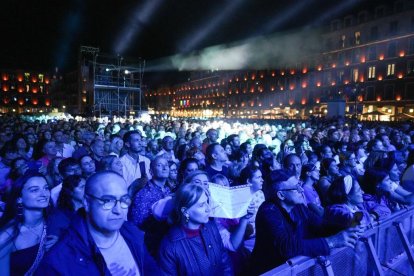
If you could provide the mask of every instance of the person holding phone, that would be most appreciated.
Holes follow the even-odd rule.
[[[362,191],[358,182],[353,177],[348,175],[337,178],[330,186],[328,192],[328,202],[331,202],[325,209],[324,217],[328,224],[328,228],[333,232],[337,232],[347,228],[359,225],[365,228],[369,226],[373,222],[392,213],[386,206],[376,205],[372,203],[368,205],[364,203],[363,191]]]

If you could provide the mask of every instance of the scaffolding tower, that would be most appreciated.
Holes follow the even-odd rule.
[[[87,65],[81,71],[83,76],[82,79],[84,87],[88,87],[93,89],[82,89],[83,91],[90,90],[89,96],[86,101],[87,105],[86,109],[90,110],[94,116],[101,117],[102,115],[127,117],[133,115],[138,115],[144,110],[142,89],[143,85],[143,78],[145,66],[145,61],[140,58],[136,60],[123,58],[122,56],[113,56],[99,53],[99,49],[92,54],[92,58]],[[87,80],[91,80],[89,83]]]

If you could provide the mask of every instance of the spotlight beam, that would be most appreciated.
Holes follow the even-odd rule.
[[[165,0],[147,0],[141,5],[137,5],[131,17],[128,21],[126,26],[123,29],[115,43],[114,49],[115,53],[122,54],[125,52],[133,40],[135,40],[141,32],[150,21],[154,14]]]
[[[229,0],[228,3],[220,12],[214,11],[214,14],[207,16],[208,20],[206,24],[202,27],[200,27],[194,32],[177,44],[180,52],[188,52],[193,50],[197,48],[213,31],[217,30],[219,26],[223,24],[224,21],[230,17],[230,15],[236,13],[237,9],[241,7],[245,0]]]

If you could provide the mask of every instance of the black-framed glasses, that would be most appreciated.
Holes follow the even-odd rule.
[[[108,210],[110,210],[114,208],[118,202],[120,203],[120,207],[124,209],[128,209],[132,202],[132,200],[129,195],[125,195],[123,196],[119,199],[117,199],[114,197],[106,196],[108,197],[100,198],[90,194],[85,194],[86,196],[96,200],[99,201],[102,205],[103,209]]]

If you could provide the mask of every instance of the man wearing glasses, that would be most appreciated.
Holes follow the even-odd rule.
[[[43,260],[37,272],[37,275],[152,275],[159,270],[145,248],[143,234],[133,225],[126,221],[128,209],[131,203],[131,199],[128,194],[127,185],[124,179],[114,172],[104,171],[93,175],[86,181],[84,205],[86,213],[75,218],[68,231]]]
[[[308,209],[304,204],[303,188],[299,185],[299,181],[292,171],[284,170],[276,170],[271,173],[271,182],[269,186],[266,190],[266,200],[259,208],[256,218],[256,240],[252,255],[252,275],[261,274],[274,268],[284,263],[289,259],[299,255],[314,257],[322,255],[329,255],[331,249],[346,246],[353,247],[361,233],[360,227],[345,230],[333,236],[323,238],[324,231],[324,225],[321,218]]]

